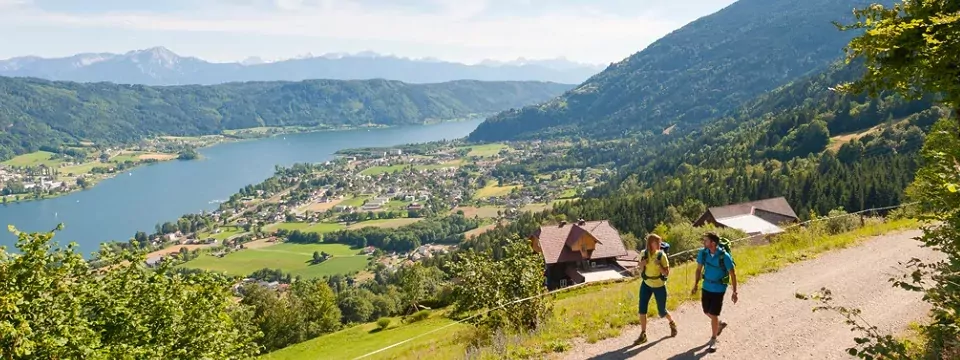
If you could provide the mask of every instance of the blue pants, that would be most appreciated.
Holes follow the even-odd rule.
[[[649,286],[644,282],[642,282],[640,287],[639,296],[639,314],[646,315],[648,312],[649,303],[651,299],[651,295],[654,296],[657,304],[657,309],[658,313],[661,318],[665,317],[668,313],[666,307],[666,303],[667,293],[666,286],[663,286],[654,288]]]

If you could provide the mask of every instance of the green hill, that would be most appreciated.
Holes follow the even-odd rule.
[[[646,135],[659,134],[668,127],[677,125],[673,132],[687,131],[738,108],[743,103],[810,73],[820,71],[839,58],[852,34],[839,32],[831,22],[849,20],[852,8],[872,3],[866,0],[843,1],[837,0],[741,0],[718,12],[695,21],[671,33],[639,52],[613,65],[557,98],[542,104],[504,112],[487,120],[469,138],[476,141],[491,141],[552,136],[568,136],[598,138],[616,138],[631,134]]]
[[[256,82],[203,86],[180,86],[158,87],[104,83],[53,82],[39,79],[0,77],[0,160],[22,153],[35,151],[44,145],[53,146],[80,141],[113,144],[135,141],[147,136],[166,135],[189,136],[219,133],[224,130],[268,126],[361,125],[365,124],[396,125],[418,124],[428,120],[446,120],[499,111],[547,100],[570,88],[570,85],[540,82],[498,82],[458,81],[435,84],[408,84],[396,81],[378,80],[353,81],[319,80],[296,82]]]

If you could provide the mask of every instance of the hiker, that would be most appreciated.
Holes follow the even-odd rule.
[[[695,295],[702,276],[703,280],[701,302],[703,311],[711,320],[712,335],[707,352],[717,352],[717,338],[727,325],[719,320],[726,290],[729,283],[733,286],[732,301],[736,304],[738,300],[737,285],[737,280],[735,272],[735,264],[729,250],[729,241],[722,241],[716,233],[710,232],[703,236],[704,248],[699,251],[697,257],[697,269],[695,273],[695,282],[691,294]]]
[[[668,257],[662,247],[664,243],[661,237],[655,234],[651,234],[646,237],[646,247],[640,254],[640,265],[642,280],[639,292],[639,313],[642,332],[634,344],[638,345],[647,342],[646,330],[648,309],[651,296],[655,297],[659,316],[668,318],[672,337],[677,336],[677,328],[676,324],[666,308],[667,304],[667,297],[666,280],[669,273],[669,262]]]

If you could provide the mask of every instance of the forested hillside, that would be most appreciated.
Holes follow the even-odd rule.
[[[102,83],[53,82],[44,80],[0,77],[0,159],[35,150],[44,145],[55,146],[67,142],[88,141],[107,144],[134,141],[146,136],[163,135],[187,136],[219,133],[223,130],[265,126],[361,125],[366,124],[395,125],[416,124],[431,120],[445,120],[498,111],[546,100],[571,87],[567,85],[539,82],[496,82],[458,81],[445,83],[416,85],[384,80],[354,81],[320,80],[297,82],[257,82],[202,86],[156,87]]]
[[[779,87],[806,74],[821,70],[840,57],[844,46],[853,34],[839,33],[831,21],[850,20],[853,8],[874,2],[866,0],[741,0],[718,12],[695,21],[664,37],[643,50],[614,65],[558,98],[543,104],[505,112],[489,119],[470,136],[472,140],[483,141],[563,135],[608,138],[634,134],[656,134],[675,124],[674,131],[683,132],[697,128],[706,121],[721,116],[763,93]]]
[[[614,140],[582,140],[562,158],[541,160],[524,166],[501,167],[500,176],[531,176],[542,171],[605,164],[619,169],[617,174],[579,200],[559,204],[550,212],[529,217],[473,240],[469,246],[490,250],[499,239],[513,233],[525,233],[550,217],[561,216],[567,219],[610,219],[619,230],[639,235],[651,231],[659,224],[690,223],[708,207],[780,196],[784,196],[803,219],[813,212],[822,215],[839,208],[849,211],[900,204],[904,201],[904,189],[913,181],[918,165],[917,154],[932,123],[948,114],[930,99],[908,101],[891,94],[883,94],[878,98],[840,94],[831,89],[838,84],[855,79],[864,70],[860,64],[843,65],[835,64],[823,72],[807,76],[749,102],[729,116],[707,123],[701,129],[681,134],[659,134],[645,138],[631,137]]]

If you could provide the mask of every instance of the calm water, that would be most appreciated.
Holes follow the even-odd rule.
[[[217,200],[224,200],[247,184],[257,183],[273,175],[275,165],[287,166],[300,162],[319,162],[331,159],[333,153],[341,149],[374,146],[389,146],[463,137],[478,126],[480,120],[473,121],[384,129],[296,134],[264,139],[223,144],[200,150],[203,159],[195,161],[173,161],[144,166],[103,181],[91,189],[53,199],[0,206],[0,244],[12,248],[16,238],[6,230],[6,225],[11,224],[24,231],[49,231],[62,221],[66,228],[54,238],[60,243],[77,242],[85,254],[96,251],[100,243],[113,240],[126,241],[138,231],[153,232],[155,224],[175,220],[182,214],[217,209]]]

